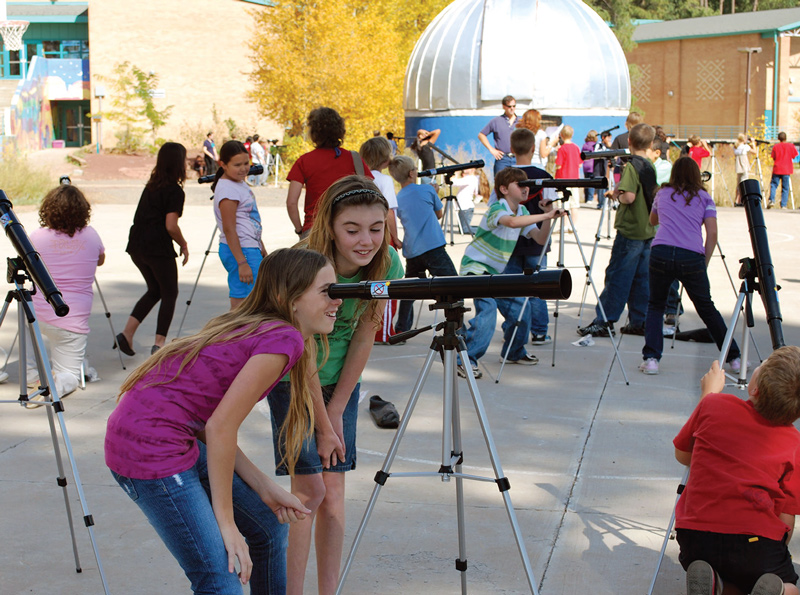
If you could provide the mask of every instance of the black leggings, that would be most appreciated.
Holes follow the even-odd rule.
[[[156,304],[161,301],[157,319],[156,334],[166,336],[172,320],[178,295],[178,277],[175,257],[158,257],[137,255],[131,254],[132,261],[140,271],[147,285],[147,291],[136,304],[130,315],[141,323]]]

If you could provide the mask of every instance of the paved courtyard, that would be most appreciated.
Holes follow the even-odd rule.
[[[559,304],[558,326],[550,325],[555,345],[528,348],[541,359],[538,367],[507,366],[498,385],[500,330],[482,362],[484,377],[478,383],[532,567],[535,583],[543,595],[642,595],[648,591],[683,469],[674,459],[671,441],[698,400],[698,380],[717,356],[713,344],[667,343],[659,376],[647,377],[637,371],[643,337],[624,336],[620,344],[621,364],[614,362],[610,340],[596,338],[594,347],[576,347],[576,327],[591,320],[596,297],[590,289],[580,317],[586,276],[575,241],[581,239],[587,258],[591,253],[600,213],[581,208],[577,235],[565,236],[565,263],[573,274],[573,296]],[[11,594],[84,594],[104,592],[70,472],[68,489],[83,572],[76,574],[61,488],[55,484],[56,464],[45,409],[26,410],[13,403],[0,405],[0,592]],[[65,399],[65,420],[110,592],[127,595],[189,592],[188,581],[137,508],[115,484],[103,462],[104,428],[123,378],[148,355],[156,320],[153,312],[136,334],[134,357],[124,357],[122,369],[101,300],[95,297],[88,354],[101,379]],[[454,482],[417,478],[390,478],[383,489],[343,591],[356,594],[458,593],[461,585],[454,564],[458,551]],[[466,536],[471,593],[530,593],[502,499],[493,483],[465,483]],[[92,223],[106,244],[107,260],[96,274],[117,333],[145,285],[124,250],[142,182],[134,180],[79,182],[94,204]],[[800,345],[800,257],[798,249],[798,213],[773,210],[764,212],[780,291],[786,343]],[[441,366],[435,363],[397,455],[393,471],[435,471],[439,468],[442,431]],[[401,346],[376,346],[363,376],[363,395],[378,394],[403,409],[429,348],[430,334],[423,334]],[[358,469],[348,475],[346,546],[348,550],[395,432],[376,428],[364,399],[359,412]],[[187,181],[187,205],[180,223],[190,247],[190,262],[180,270],[180,296],[170,335],[177,333],[214,227],[208,187]],[[726,261],[715,255],[709,268],[715,302],[727,320],[737,299],[726,271],[725,261],[738,291],[738,259],[753,255],[743,209],[719,209],[720,239]],[[228,307],[226,280],[216,253],[209,254],[181,332],[190,334]],[[492,476],[489,456],[464,382],[459,381],[466,474]],[[268,250],[292,245],[295,238],[283,205],[285,189],[257,189]],[[267,407],[258,407],[240,430],[240,446],[266,471],[274,467]],[[9,381],[0,387],[0,400],[18,397],[17,349],[11,349],[16,330],[16,306],[12,304],[0,331],[0,346],[9,353]],[[660,595],[686,593],[675,542],[670,541],[654,592]],[[762,303],[756,299],[754,341],[763,358],[772,351]],[[612,241],[602,237],[592,276],[600,291]],[[35,210],[21,207],[16,211],[29,232],[37,227]],[[688,303],[682,329],[699,328],[700,321]],[[456,245],[447,249],[456,263],[460,260],[467,238],[456,235]],[[315,592],[314,564],[309,565],[306,592]],[[6,257],[14,254],[9,241],[0,238],[0,250]],[[433,314],[423,308],[422,324],[433,320]]]

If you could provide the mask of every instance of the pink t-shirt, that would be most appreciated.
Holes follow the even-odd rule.
[[[580,148],[575,144],[571,142],[565,143],[558,149],[556,160],[557,168],[555,178],[560,179],[577,179],[579,176],[579,171],[582,161],[580,157]]]
[[[66,317],[58,317],[39,290],[33,297],[34,307],[39,320],[60,328],[77,333],[86,334],[90,331],[88,321],[92,309],[94,276],[100,256],[104,253],[104,246],[97,232],[91,226],[87,226],[70,237],[64,233],[47,228],[39,228],[30,234],[31,241],[41,256],[70,310]]]
[[[261,325],[257,332],[245,338],[207,346],[201,350],[196,360],[175,377],[182,358],[176,357],[166,361],[160,368],[151,370],[136,385],[124,395],[108,419],[105,443],[105,461],[110,470],[126,477],[137,479],[158,479],[186,471],[194,465],[198,457],[197,436],[203,429],[233,381],[250,357],[259,354],[286,354],[290,361],[276,380],[285,375],[301,356],[304,346],[302,336],[298,330],[282,323],[266,322]],[[273,388],[274,384],[265,389],[261,399]],[[147,386],[157,381],[168,381],[163,384]]]

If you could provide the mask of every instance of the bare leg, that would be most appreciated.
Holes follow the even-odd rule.
[[[335,593],[339,578],[344,538],[345,512],[344,500],[345,484],[345,473],[323,472],[323,478],[326,490],[325,497],[319,507],[317,515],[315,537],[319,595],[330,595]]]
[[[128,342],[132,347],[134,335],[140,324],[140,321],[130,315],[122,332]]]
[[[239,306],[244,300],[244,298],[236,298],[230,297],[231,309],[232,310],[233,310]]]
[[[305,573],[310,550],[312,531],[315,516],[319,507],[325,496],[325,486],[322,474],[297,475],[291,479],[291,491],[312,513],[306,519],[290,524],[289,531],[289,540],[287,552],[287,595],[303,595]]]
[[[798,587],[794,584],[788,583],[784,583],[784,595],[798,595],[800,594],[800,590],[798,590]]]
[[[155,340],[154,345],[159,346],[157,347],[162,347],[165,345],[166,337],[167,336],[156,334],[155,336]]]

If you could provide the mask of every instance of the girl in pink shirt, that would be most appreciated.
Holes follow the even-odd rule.
[[[286,446],[284,460],[292,473],[303,442],[313,428],[314,414],[307,378],[315,366],[316,353],[313,335],[331,333],[341,300],[329,298],[327,289],[337,279],[330,261],[316,251],[282,249],[262,260],[254,289],[239,307],[213,319],[196,335],[173,341],[152,356],[122,384],[119,404],[108,420],[104,457],[117,482],[138,505],[190,579],[193,592],[242,594],[241,585],[252,580],[251,593],[285,593],[288,523],[303,519],[310,511],[255,466],[236,446],[239,426],[254,407],[286,373],[290,373],[292,384],[288,417],[279,432]]]

